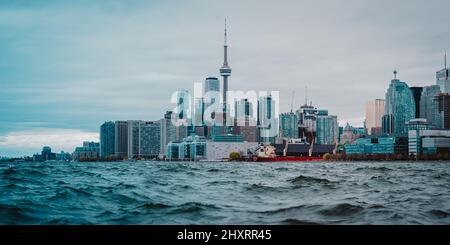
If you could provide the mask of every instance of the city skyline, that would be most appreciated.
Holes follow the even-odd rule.
[[[105,121],[123,119],[158,120],[166,110],[171,110],[170,95],[174,90],[187,89],[192,90],[192,85],[210,76],[220,77],[217,68],[222,62],[223,16],[206,16],[203,21],[194,17],[196,11],[180,3],[181,14],[174,20],[167,20],[164,16],[154,17],[147,24],[147,14],[156,10],[173,11],[170,4],[155,2],[148,6],[136,0],[128,9],[134,14],[124,14],[118,11],[126,6],[114,1],[108,4],[96,4],[85,14],[83,10],[87,2],[72,4],[46,4],[39,2],[27,6],[10,2],[0,4],[0,29],[5,31],[0,40],[5,44],[0,49],[7,59],[0,63],[0,69],[7,71],[0,76],[2,83],[0,117],[0,155],[20,156],[36,152],[44,145],[50,145],[55,149],[70,151],[83,141],[98,140],[98,125]],[[375,6],[371,3],[355,4],[356,11],[342,10],[351,16],[345,18],[332,15],[321,21],[311,16],[306,25],[288,7],[299,3],[291,3],[272,10],[278,15],[287,10],[285,17],[291,21],[282,20],[270,21],[260,18],[256,21],[251,18],[269,12],[270,4],[264,4],[246,20],[239,11],[239,4],[233,3],[229,6],[211,5],[198,0],[192,5],[222,9],[232,26],[228,31],[232,33],[229,43],[231,50],[230,60],[233,64],[233,78],[229,89],[256,90],[279,90],[286,95],[280,102],[281,112],[288,112],[291,104],[289,96],[292,90],[301,95],[307,84],[309,97],[317,106],[327,108],[339,117],[341,126],[347,122],[360,127],[364,118],[364,105],[370,99],[383,99],[394,69],[400,69],[399,78],[410,86],[435,85],[435,72],[444,66],[443,58],[445,46],[450,40],[442,22],[433,22],[440,18],[435,16],[423,24],[412,23],[423,20],[418,17],[409,24],[396,19],[396,30],[380,19],[365,19],[361,16],[372,7],[380,8],[383,4]],[[360,29],[364,24],[350,24],[358,18],[372,23],[366,25],[387,36],[381,43],[356,36],[367,31]],[[345,23],[356,30],[337,30],[351,35],[342,38],[332,29],[311,31],[329,23],[337,19],[336,28]],[[396,46],[399,40],[422,35],[428,32],[430,36]],[[412,11],[418,15],[442,10],[425,7]],[[387,20],[400,16],[403,12],[386,12]],[[295,109],[301,105],[304,98],[298,95],[294,102]],[[304,8],[318,11],[320,6],[308,3]],[[87,17],[95,22],[80,21],[79,17]],[[274,32],[279,33],[281,38],[274,40]],[[113,29],[108,23],[121,23]],[[89,16],[96,12],[101,13],[100,17]],[[72,26],[77,27],[67,31],[61,29]],[[64,16],[67,11],[73,13],[72,17]],[[156,37],[148,36],[147,29],[150,34],[159,33]],[[183,17],[193,17],[185,23]],[[432,24],[434,32],[426,29]],[[176,26],[182,23],[186,30]],[[337,40],[337,45],[327,46]],[[157,63],[155,56],[163,59]],[[440,35],[440,41],[432,39]],[[33,22],[37,18],[43,23]],[[344,95],[356,93],[354,97]],[[292,31],[298,25],[299,31]],[[404,6],[405,11],[412,7]],[[60,26],[62,20],[68,21]]]

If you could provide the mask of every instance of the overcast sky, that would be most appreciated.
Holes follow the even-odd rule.
[[[169,102],[173,91],[181,89],[193,90],[193,82],[202,82],[207,76],[219,76],[223,49],[223,20],[227,17],[229,29],[229,63],[233,70],[229,83],[229,90],[279,90],[281,111],[290,111],[292,90],[296,93],[294,105],[297,109],[304,101],[304,88],[308,85],[308,97],[317,107],[329,110],[330,114],[337,115],[341,124],[348,122],[359,127],[364,122],[364,105],[369,100],[383,97],[395,69],[399,70],[399,78],[412,86],[435,85],[435,72],[443,67],[444,49],[450,50],[450,34],[449,19],[450,1],[446,0],[331,1],[248,1],[244,0],[228,1],[103,1],[0,0],[0,155],[18,156],[39,151],[43,145],[50,145],[54,151],[71,151],[84,140],[98,140],[98,129],[101,123],[108,120],[133,119],[156,120],[173,107]]]

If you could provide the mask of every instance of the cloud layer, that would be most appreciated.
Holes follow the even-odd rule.
[[[75,147],[82,145],[83,141],[99,141],[98,133],[94,132],[86,132],[75,129],[53,129],[37,128],[36,130],[30,131],[10,132],[5,135],[0,137],[0,155],[10,155],[14,156],[31,155],[41,150],[43,146],[48,146],[52,147],[53,152],[58,152],[63,151],[68,152],[72,152]]]

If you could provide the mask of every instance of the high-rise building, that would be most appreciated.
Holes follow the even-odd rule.
[[[251,142],[258,142],[256,120],[252,117],[247,117],[245,118],[235,119],[235,125],[233,128],[233,134],[236,135],[240,135],[242,136],[244,141]]]
[[[88,141],[84,142],[82,147],[76,147],[75,150],[72,155],[73,155],[73,159],[77,161],[94,161],[98,160],[100,151],[100,143],[96,142],[86,142]]]
[[[191,120],[191,113],[190,96],[189,91],[185,90],[182,90],[177,92],[177,105],[178,111],[176,111],[177,115],[176,115],[178,120],[181,120],[180,123],[183,122],[187,127],[189,120],[190,118]]]
[[[220,82],[218,78],[214,77],[208,77],[204,82],[204,94],[206,94],[211,91],[216,92],[220,92]]]
[[[430,85],[432,86],[427,86],[423,88],[420,104],[421,109],[420,110],[421,114],[421,118],[427,119],[427,121],[430,125],[431,128],[440,128],[441,126],[441,119],[439,114],[438,109],[436,98],[436,96],[440,94],[440,87],[437,85]]]
[[[205,106],[204,99],[203,97],[200,98],[195,98],[194,101],[194,111],[193,116],[192,123],[193,124],[188,126],[189,130],[188,134],[191,135],[206,136],[206,128],[204,120],[204,111]]]
[[[312,102],[310,105],[306,104],[306,100],[304,105],[300,107],[300,109],[296,112],[299,117],[299,138],[306,138],[309,143],[313,143],[311,142],[316,138],[317,126],[317,118],[319,111],[318,109],[313,106],[312,107]]]
[[[253,108],[252,104],[249,100],[245,98],[235,102],[235,116],[234,121],[233,134],[242,136],[244,141],[251,142],[258,142],[257,133],[256,121],[253,115]]]
[[[269,96],[264,96],[259,98],[257,107],[258,109],[257,119],[258,133],[259,142],[270,143],[274,144],[275,140],[278,135],[278,121],[275,114],[275,102],[270,94]]]
[[[193,122],[193,126],[198,127],[203,126],[204,124],[203,118],[204,110],[204,102],[203,98],[195,98],[194,101],[194,113]]]
[[[245,98],[235,102],[235,119],[241,119],[249,117],[253,117],[253,106],[251,102],[246,98]]]
[[[178,142],[182,140],[188,136],[188,130],[186,126],[182,125],[178,126],[172,122],[177,120],[177,115],[171,111],[167,111],[165,114],[163,119],[161,119],[161,142],[162,146],[161,149],[161,153],[162,155],[166,154],[166,148],[169,142]]]
[[[227,30],[226,19],[225,21],[224,44],[224,61],[222,66],[220,69],[220,73],[223,78],[223,134],[224,134],[228,131],[227,128],[227,118],[228,108],[227,102],[228,82],[228,78],[231,74],[232,70],[228,64],[227,55],[228,57],[227,51],[228,47],[227,40]]]
[[[205,126],[210,126],[216,123],[216,114],[219,114],[219,109],[221,108],[220,101],[220,82],[218,78],[214,77],[207,77],[204,83],[203,111],[203,115],[202,115]],[[205,115],[205,113],[209,113],[209,115]],[[202,130],[206,132],[206,129]],[[220,120],[220,125],[222,122]],[[222,117],[219,118],[222,119]]]
[[[437,71],[436,74],[437,85],[439,85],[442,93],[450,93],[450,69],[448,68],[447,67],[447,62],[446,55],[445,53],[444,60],[444,69]]]
[[[438,112],[440,117],[441,121],[440,125],[442,129],[450,130],[450,94],[448,93],[442,93],[438,95],[437,94],[436,99]]]
[[[385,116],[383,116],[383,133],[390,134],[407,134],[406,122],[414,118],[416,113],[414,97],[411,91],[406,83],[397,79],[397,71],[394,71],[394,78],[391,82],[389,87],[386,93]]]
[[[115,155],[115,126],[114,122],[109,121],[102,124],[100,128],[100,157],[109,157]]]
[[[423,91],[423,87],[410,87],[411,90],[414,98],[416,111],[415,112],[415,118],[420,118],[420,104],[421,96]]]
[[[52,151],[51,147],[47,146],[44,146],[41,152],[42,157],[44,161],[52,160],[56,160],[56,153],[52,153]]]
[[[329,115],[318,115],[317,120],[317,133],[316,140],[317,144],[329,144],[327,145],[336,144],[338,141],[338,125],[337,116]]]
[[[176,140],[176,128],[172,123],[172,119],[173,115],[172,111],[167,111],[165,114],[163,119],[161,119],[161,146],[162,144],[161,154],[164,155],[166,154],[166,149],[167,145],[171,142],[175,142]]]
[[[422,118],[417,118],[419,119],[414,119],[410,120],[407,124],[408,130],[408,154],[413,155],[417,155],[421,153],[421,146],[422,144],[419,131],[420,132],[424,130],[429,130],[429,124],[426,119]]]
[[[128,156],[128,122],[126,121],[116,121],[115,124],[115,155],[118,157],[123,158]]]
[[[299,133],[298,130],[299,118],[297,114],[292,112],[288,113],[282,113],[280,116],[280,137],[293,139],[298,138]]]
[[[139,142],[139,156],[145,158],[154,158],[159,156],[161,152],[161,120],[159,121],[141,122],[139,130],[140,130],[139,135],[140,135]]]
[[[139,150],[140,130],[139,132],[141,122],[143,121],[135,120],[129,120],[127,126],[128,124],[128,141],[127,145],[128,151],[127,149],[128,155],[128,159],[132,159],[138,157],[139,155]]]
[[[367,102],[366,106],[365,115],[366,117],[365,124],[369,135],[377,135],[381,134],[382,130],[382,118],[385,113],[385,100],[381,99],[378,99]]]

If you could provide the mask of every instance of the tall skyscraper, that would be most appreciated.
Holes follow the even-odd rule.
[[[312,142],[316,137],[317,127],[317,118],[319,111],[318,109],[311,105],[313,104],[308,105],[305,99],[305,104],[298,109],[296,112],[299,118],[299,138],[306,138],[308,142]]]
[[[244,99],[242,99],[235,102],[235,119],[242,119],[248,117],[253,117],[253,106],[251,102],[246,98]]]
[[[129,120],[127,126],[128,124],[128,141],[127,145],[128,151],[127,149],[128,155],[128,159],[132,159],[138,157],[139,155],[139,150],[140,130],[139,132],[141,122],[143,121],[135,120]]]
[[[208,77],[204,82],[204,94],[205,94],[211,91],[216,92],[220,92],[220,82],[218,78],[214,77]]]
[[[377,135],[381,134],[382,130],[382,118],[385,113],[385,100],[383,99],[378,99],[367,102],[366,106],[365,115],[366,120],[365,122],[368,134],[371,135]]]
[[[444,60],[444,67],[443,69],[436,72],[436,75],[437,85],[439,85],[442,93],[450,93],[450,69],[448,68],[447,67],[447,58],[445,53]]]
[[[275,101],[273,100],[271,95],[267,95],[269,96],[264,96],[259,98],[257,107],[258,109],[257,121],[258,133],[259,142],[270,143],[274,144],[279,132],[278,123],[275,113]]]
[[[227,55],[227,51],[228,47],[227,42],[227,28],[226,19],[225,21],[224,42],[224,62],[221,68],[220,69],[220,73],[223,78],[223,133],[224,135],[227,131],[226,121],[227,121],[227,102],[228,82],[228,78],[231,74],[231,69],[228,64]]]
[[[318,115],[317,118],[317,133],[316,140],[317,144],[329,144],[327,145],[336,144],[338,141],[338,125],[337,116],[327,115]]]
[[[115,124],[115,156],[123,158],[128,156],[128,122],[126,121],[116,121]]]
[[[436,99],[438,112],[440,117],[441,121],[440,125],[442,129],[450,130],[450,94],[448,93],[442,93],[438,95],[437,94]]]
[[[172,119],[173,115],[172,111],[167,111],[164,116],[164,118],[160,120],[161,122],[161,145],[162,149],[161,150],[161,154],[165,155],[166,153],[166,148],[168,143],[177,141],[176,140],[176,128],[172,123]]]
[[[200,127],[204,125],[204,102],[203,98],[195,98],[194,101],[194,113],[193,122],[193,126],[198,127]]]
[[[215,123],[216,119],[216,115],[222,105],[219,104],[220,94],[220,80],[214,77],[209,77],[205,80],[204,84],[203,111],[203,118],[206,125],[210,126]],[[205,115],[205,113],[210,113],[209,115]],[[211,107],[214,105],[214,108]]]
[[[298,129],[299,119],[298,115],[292,112],[288,112],[290,113],[282,113],[280,116],[280,137],[293,139],[298,138]]]
[[[177,105],[178,109],[177,114],[177,119],[181,120],[185,120],[186,124],[185,125],[186,127],[188,122],[191,118],[191,111],[190,96],[189,91],[186,90],[182,90],[177,92]]]
[[[423,90],[420,103],[421,118],[425,118],[429,124],[431,128],[440,128],[441,126],[441,119],[438,110],[436,99],[435,97],[440,94],[441,91],[439,86],[437,85],[430,85],[432,86],[427,86],[423,88]]]
[[[397,79],[397,71],[394,71],[394,78],[391,82],[389,87],[386,93],[385,116],[383,116],[383,133],[392,134],[407,134],[406,122],[416,117],[415,116],[416,111],[415,108],[415,103],[413,95],[411,91],[406,83]]]
[[[114,122],[106,122],[100,126],[100,157],[106,157],[113,156],[115,153],[115,126]]]
[[[139,130],[140,130],[139,147],[139,157],[150,158],[158,157],[161,152],[161,121],[150,121],[148,122],[141,122]]]
[[[235,108],[233,134],[238,135],[242,135],[244,141],[251,142],[258,142],[257,135],[256,119],[253,116],[253,106],[251,102],[247,99],[242,99],[235,102]]]
[[[420,118],[420,104],[421,96],[423,91],[423,87],[410,87],[411,90],[414,98],[416,111],[415,112],[415,118]]]

